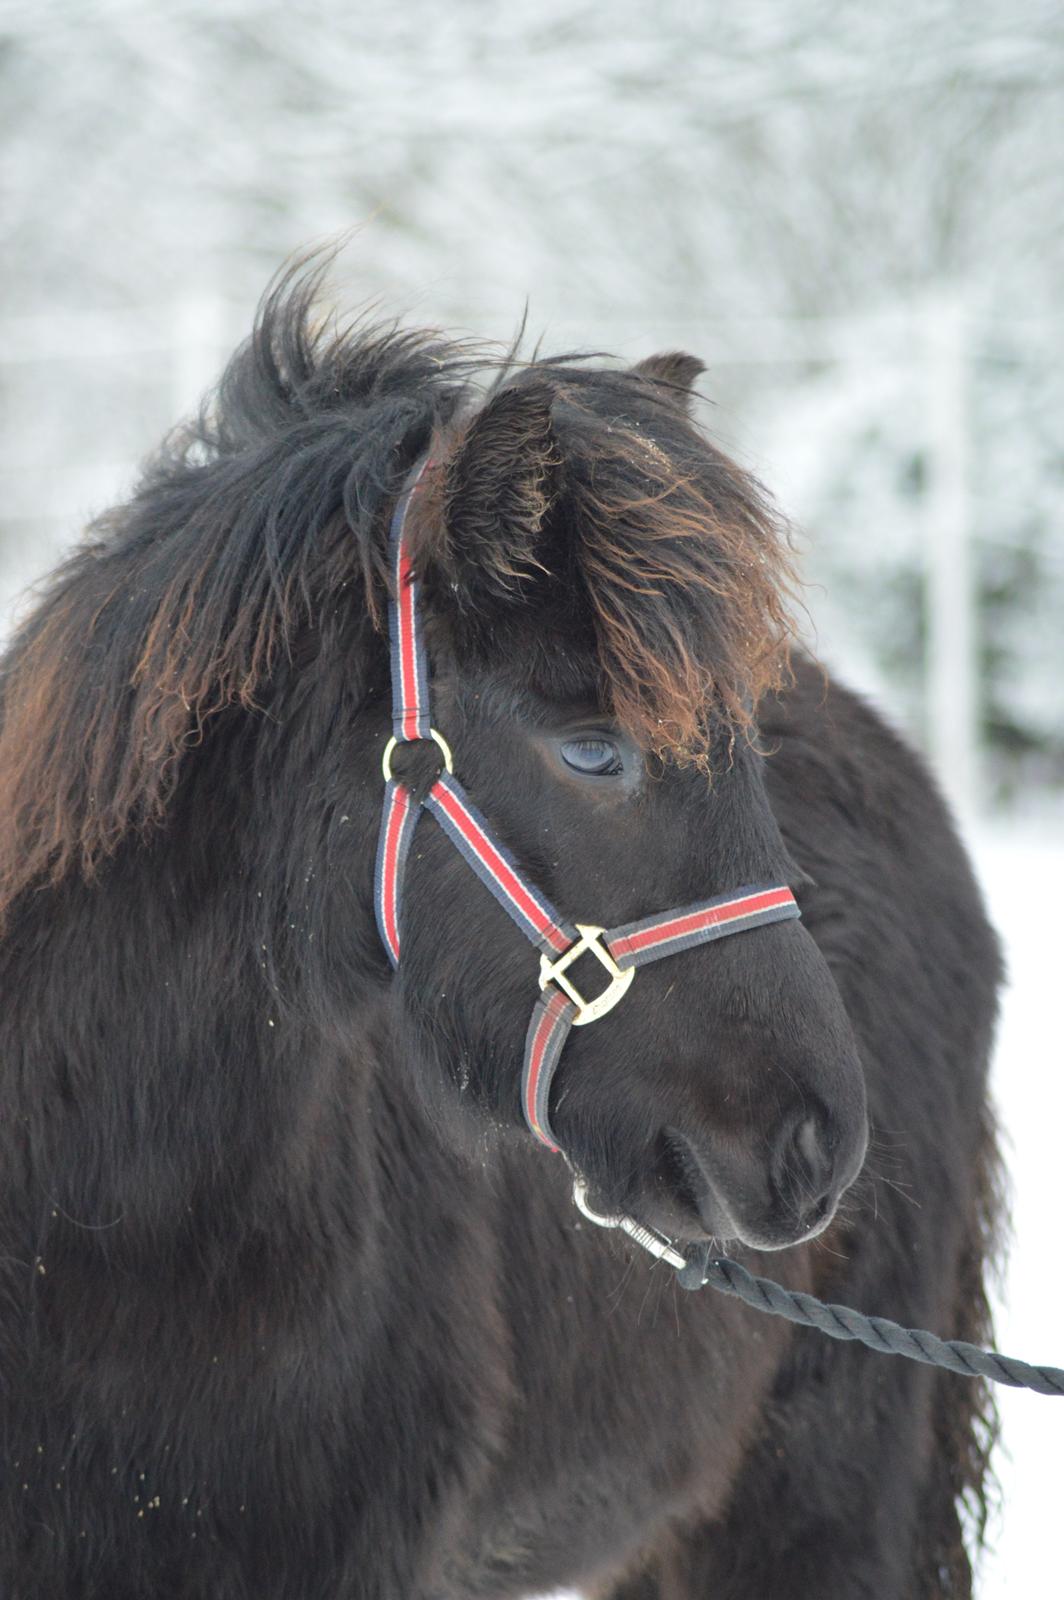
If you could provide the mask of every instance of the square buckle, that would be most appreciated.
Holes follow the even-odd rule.
[[[540,988],[544,990],[549,982],[555,982],[578,1008],[578,1013],[571,1025],[578,1026],[597,1020],[612,1009],[627,991],[635,974],[635,968],[620,969],[605,944],[601,943],[605,930],[599,926],[575,924],[581,937],[552,962],[545,954],[540,957]],[[585,951],[592,952],[610,976],[611,982],[601,994],[592,1000],[586,1000],[566,975],[567,968]]]

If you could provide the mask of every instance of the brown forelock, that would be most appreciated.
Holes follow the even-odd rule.
[[[533,366],[517,382],[541,392],[548,382],[553,390],[550,455],[540,433],[520,435],[527,461],[516,466],[507,495],[498,498],[492,553],[483,529],[476,548],[481,568],[517,583],[517,601],[534,605],[537,582],[546,596],[576,568],[596,641],[597,673],[608,708],[645,749],[707,768],[713,733],[750,737],[758,700],[786,679],[793,625],[788,610],[796,585],[786,528],[756,480],[730,460],[637,374]],[[415,536],[421,557],[447,561],[458,491],[454,467],[476,432],[488,438],[487,413],[504,408],[504,390],[462,430],[437,438],[431,451],[435,467],[418,510]],[[512,503],[522,484],[527,486],[527,503]],[[550,493],[545,492],[545,464],[550,470]]]
[[[575,515],[583,537],[583,565],[594,612],[600,655],[616,715],[647,747],[685,759],[706,760],[712,725],[721,719],[730,730],[748,733],[760,696],[780,684],[785,669],[790,626],[783,595],[790,568],[777,525],[754,484],[723,458],[708,455],[703,471],[681,471],[638,434],[613,431],[600,440],[601,460],[574,493]]]

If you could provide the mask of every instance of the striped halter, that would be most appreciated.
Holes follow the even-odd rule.
[[[384,752],[385,799],[376,861],[375,898],[378,929],[393,968],[399,963],[401,895],[404,868],[421,809],[429,811],[481,880],[540,953],[539,996],[526,1034],[521,1101],[530,1131],[550,1150],[559,1150],[548,1118],[551,1085],[569,1029],[601,1018],[624,997],[639,966],[733,933],[801,915],[790,889],[784,885],[745,886],[730,893],[608,930],[593,924],[569,923],[527,877],[454,778],[451,750],[431,723],[428,666],[421,623],[419,590],[403,531],[407,511],[429,461],[415,467],[396,506],[391,523],[390,552],[393,594],[389,607],[393,732]],[[442,758],[442,769],[420,804],[390,769],[397,744],[434,740]],[[568,969],[586,951],[599,961],[608,980],[605,989],[589,1001],[577,990]]]

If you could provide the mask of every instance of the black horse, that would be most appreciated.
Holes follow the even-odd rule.
[[[985,1342],[996,1167],[984,1089],[1000,959],[964,854],[928,773],[874,713],[787,645],[787,543],[762,493],[690,420],[694,359],[670,354],[623,371],[566,358],[509,363],[478,389],[476,352],[426,335],[314,323],[314,276],[279,285],[202,419],[167,442],[135,493],[60,570],[9,650],[2,682],[0,881],[3,908],[0,1585],[6,1600],[492,1600],[569,1586],[622,1600],[916,1600],[967,1595],[984,1511],[993,1415],[982,1386],[787,1328],[710,1293],[683,1294],[671,1270],[574,1210],[570,1165],[535,1144],[521,1121],[519,1062],[538,975],[531,948],[430,819],[422,821],[406,872],[402,962],[394,976],[374,927],[373,874],[389,713],[387,533],[411,464],[432,453],[408,532],[424,593],[434,709],[466,790],[564,915],[612,926],[755,882],[790,883],[804,916],[670,957],[643,971],[611,1013],[570,1037],[549,1107],[557,1139],[599,1209],[624,1211],[682,1241],[720,1235],[737,1258],[788,1283],[948,1335]],[[413,784],[434,773],[434,745],[409,750]]]

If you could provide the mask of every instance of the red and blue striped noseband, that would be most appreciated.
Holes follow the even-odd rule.
[[[639,966],[728,935],[801,915],[787,885],[746,886],[717,897],[608,930],[594,924],[568,922],[528,878],[455,779],[450,748],[431,723],[428,664],[421,623],[419,590],[403,531],[407,511],[430,463],[426,460],[414,469],[396,506],[391,523],[390,554],[393,592],[389,609],[392,692],[392,737],[384,750],[385,801],[377,854],[375,895],[378,929],[393,968],[399,964],[403,873],[420,810],[430,811],[461,854],[540,954],[539,995],[526,1035],[521,1100],[530,1131],[549,1149],[559,1150],[549,1120],[550,1088],[569,1029],[601,1018],[624,997]],[[442,757],[442,770],[420,804],[390,770],[396,744],[435,740]],[[570,965],[585,952],[597,958],[609,982],[589,1001],[578,991],[569,974]]]

